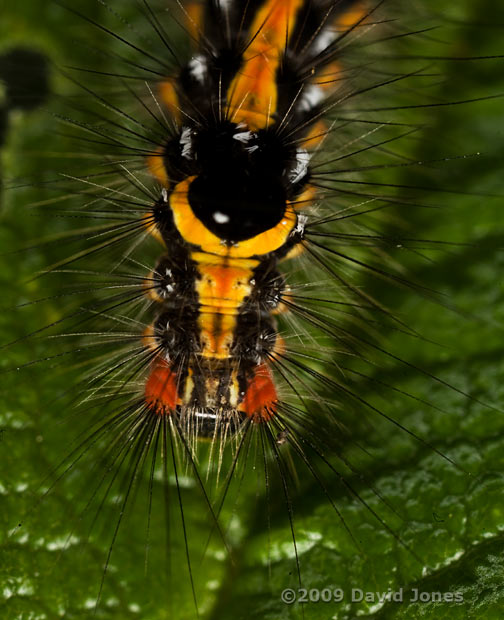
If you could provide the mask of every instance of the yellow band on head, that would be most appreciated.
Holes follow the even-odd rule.
[[[249,258],[253,256],[266,254],[274,251],[284,245],[297,223],[297,216],[291,204],[287,203],[285,213],[281,220],[274,227],[259,234],[252,238],[242,241],[231,246],[207,229],[194,213],[189,203],[188,196],[190,184],[197,177],[193,176],[186,179],[175,186],[169,200],[173,215],[176,228],[186,242],[200,247],[203,252],[234,258]],[[239,204],[235,207],[239,210]]]

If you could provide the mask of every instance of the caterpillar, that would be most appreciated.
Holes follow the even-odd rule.
[[[3,580],[5,616],[144,618],[309,616],[331,614],[339,618],[396,613],[393,600],[376,597],[380,591],[463,593],[459,608],[474,613],[482,578],[465,583],[456,573],[458,561],[485,568],[489,553],[499,548],[501,468],[496,453],[501,422],[484,375],[490,369],[451,365],[445,373],[431,337],[438,342],[462,318],[435,286],[448,283],[458,265],[489,268],[471,245],[475,216],[450,217],[445,232],[438,202],[464,201],[469,211],[480,196],[463,194],[452,182],[431,180],[446,167],[461,177],[479,166],[477,158],[443,162],[474,153],[469,140],[448,154],[427,137],[416,151],[425,110],[439,123],[460,121],[459,104],[469,99],[491,106],[480,94],[438,92],[437,59],[452,78],[457,64],[475,73],[499,60],[495,50],[425,52],[438,44],[420,7],[411,19],[399,3],[326,0],[208,1],[202,2],[142,2],[137,6],[81,2],[60,10],[59,37],[70,19],[102,40],[100,49],[84,48],[78,68],[62,68],[61,87],[75,90],[54,105],[56,117],[74,134],[57,138],[65,152],[26,188],[17,183],[6,193],[8,204],[36,203],[42,210],[44,234],[11,206],[13,236],[38,237],[25,254],[29,262],[4,260],[15,281],[23,268],[35,302],[17,301],[23,324],[7,348],[6,405],[2,423],[6,479],[1,492],[7,503],[4,551],[10,562]],[[54,468],[34,501],[28,492],[44,454]],[[485,216],[480,246],[486,247],[499,206]],[[467,30],[491,32],[478,21],[467,2]],[[450,343],[474,353],[463,326]],[[417,614],[413,594],[402,604],[407,618]],[[300,599],[290,608],[280,596],[286,588]],[[26,158],[16,157],[12,177],[20,177]],[[430,598],[432,618],[448,602]],[[305,592],[330,592],[326,605]],[[19,117],[28,134],[38,118]],[[438,145],[438,125],[423,132]],[[478,339],[493,335],[487,324],[477,329]],[[432,260],[441,248],[440,275]],[[492,187],[480,190],[492,204]],[[484,349],[493,360],[497,349]]]

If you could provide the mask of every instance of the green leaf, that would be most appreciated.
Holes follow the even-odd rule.
[[[356,494],[349,493],[333,475],[328,481],[331,498],[356,541],[350,537],[323,490],[307,469],[298,465],[299,489],[292,498],[293,521],[304,589],[341,590],[342,600],[288,605],[280,600],[283,589],[299,587],[288,509],[280,481],[271,480],[268,494],[257,482],[262,478],[251,473],[231,488],[238,505],[225,506],[222,516],[232,553],[228,554],[212,525],[201,490],[191,471],[179,472],[192,567],[201,618],[399,618],[500,618],[502,606],[504,502],[503,492],[504,446],[502,323],[504,309],[501,198],[490,196],[501,192],[503,106],[499,99],[463,105],[428,108],[421,114],[428,126],[407,154],[416,162],[471,155],[466,159],[401,169],[385,180],[401,185],[432,187],[432,191],[410,191],[432,209],[397,210],[413,237],[460,243],[414,253],[398,247],[392,257],[429,288],[443,293],[444,306],[407,289],[387,287],[372,274],[362,276],[362,287],[426,339],[410,337],[399,330],[389,334],[383,347],[397,358],[376,353],[373,381],[362,381],[362,397],[429,444],[423,443],[380,416],[367,413],[372,424],[363,431],[357,419],[354,438],[364,450],[348,444],[342,454],[362,475],[350,472],[336,456],[330,461],[344,472]],[[1,290],[0,343],[22,340],[2,350],[0,412],[0,508],[1,530],[0,616],[11,619],[91,618],[102,579],[104,588],[95,617],[109,620],[131,618],[154,619],[195,617],[175,481],[169,491],[170,532],[167,536],[160,479],[155,479],[147,546],[147,474],[135,502],[123,521],[104,580],[104,566],[120,510],[118,499],[110,496],[101,508],[96,528],[90,533],[91,509],[81,514],[101,475],[101,463],[91,469],[92,457],[75,464],[51,490],[45,476],[74,446],[68,432],[72,412],[62,410],[60,394],[78,381],[79,367],[66,371],[67,357],[49,359],[46,333],[24,339],[25,335],[64,317],[65,298],[13,309],[16,305],[62,293],[57,281],[33,276],[62,257],[60,244],[44,244],[19,253],[32,242],[63,233],[69,225],[46,210],[36,217],[29,205],[39,200],[38,185],[3,190],[0,269]],[[65,150],[75,148],[67,138],[55,136],[49,112],[42,110],[10,116],[8,139],[1,156],[5,186],[48,181],[66,169]],[[502,53],[499,30],[490,23],[503,23],[504,14],[490,2],[450,4],[444,0],[428,5],[439,12],[446,27],[420,45],[425,55],[488,56]],[[87,65],[89,50],[72,46],[82,22],[59,6],[47,6],[48,26],[39,26],[40,3],[25,0],[22,7],[9,8],[0,25],[2,49],[21,42],[41,48],[58,64],[65,64],[71,48],[73,65]],[[462,101],[503,92],[502,59],[466,62],[438,61],[442,74],[431,99],[436,102]],[[118,27],[114,15],[101,6],[79,1],[71,5],[102,23]],[[402,602],[377,600],[389,590],[402,595]],[[352,600],[352,591],[374,593],[373,600]],[[66,80],[54,71],[54,88],[66,90]],[[410,601],[416,590],[429,600]],[[135,11],[122,8],[132,20]]]

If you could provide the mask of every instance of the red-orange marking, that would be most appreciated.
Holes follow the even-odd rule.
[[[254,376],[248,386],[243,400],[239,407],[239,409],[245,412],[248,416],[253,418],[258,422],[266,422],[273,418],[276,409],[278,398],[276,390],[270,370],[266,364],[262,364],[257,366]]]
[[[173,413],[178,399],[177,380],[177,376],[164,361],[158,361],[154,366],[146,384],[145,393],[145,398],[147,406],[158,414],[163,415]]]

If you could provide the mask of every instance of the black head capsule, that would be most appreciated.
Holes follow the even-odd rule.
[[[277,179],[265,177],[261,174],[240,167],[228,166],[227,170],[200,175],[192,182],[189,192],[189,202],[194,213],[207,229],[223,240],[237,242],[252,238],[276,226],[284,217],[286,206],[286,197],[282,186]]]
[[[297,148],[294,143],[287,145],[275,129],[261,129],[253,132],[243,123],[237,124],[227,120],[200,127],[189,125],[180,128],[179,133],[167,142],[164,149],[163,158],[166,173],[172,184],[172,189],[187,178],[191,179],[187,195],[189,205],[196,218],[211,232],[225,243],[231,244],[248,240],[276,227],[285,217],[288,205],[300,195],[309,179],[309,155],[306,150]],[[165,240],[171,231],[174,222],[169,218],[167,204],[159,203],[154,214],[156,224]]]
[[[260,234],[277,226],[285,216],[288,198],[289,181],[285,173],[296,150],[286,147],[276,133],[268,130],[250,131],[245,125],[225,121],[202,129],[182,130],[180,139],[182,147],[182,153],[192,165],[194,178],[189,187],[188,200],[194,214],[208,230],[226,242],[238,242],[253,238]]]

